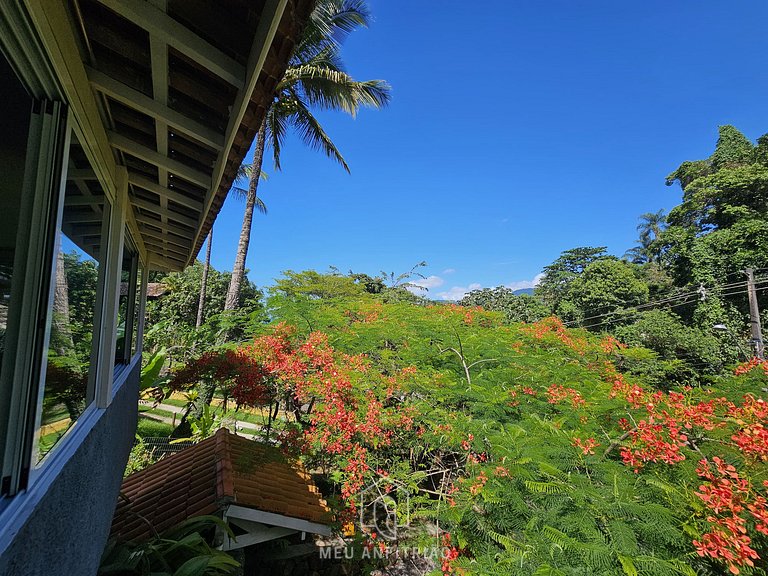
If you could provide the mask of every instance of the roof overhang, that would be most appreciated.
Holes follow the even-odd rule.
[[[117,182],[116,174],[126,168],[131,211],[127,219],[154,269],[181,270],[195,258],[217,215],[256,134],[312,8],[313,0],[48,0],[25,0],[52,58],[52,63],[86,141],[98,150],[92,170],[73,170],[68,177],[73,180],[97,179]]]
[[[330,536],[332,531],[329,526],[320,523],[273,513],[265,512],[251,507],[233,505],[228,506],[224,513],[224,520],[231,525],[238,527],[245,532],[234,539],[227,536],[222,546],[223,550],[232,550],[249,546],[284,537],[299,532]]]

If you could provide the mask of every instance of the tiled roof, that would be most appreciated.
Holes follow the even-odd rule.
[[[330,511],[308,473],[297,463],[290,462],[274,447],[232,434],[221,428],[214,436],[164,459],[124,479],[120,499],[112,522],[112,535],[125,540],[143,540],[151,535],[149,524],[159,533],[191,517],[217,513],[232,504],[328,525],[331,519]]]

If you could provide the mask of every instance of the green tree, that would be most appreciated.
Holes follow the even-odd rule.
[[[662,360],[674,362],[667,371],[667,377],[679,383],[688,383],[691,379],[696,380],[699,374],[717,374],[728,364],[738,359],[736,352],[724,336],[724,343],[712,331],[708,332],[694,327],[687,326],[677,314],[663,310],[651,310],[642,313],[633,324],[616,328],[616,336],[629,346],[641,346],[655,351]]]
[[[247,315],[257,313],[262,309],[262,294],[251,281],[244,281],[240,294],[238,314],[244,318],[228,318],[233,312],[221,313],[230,281],[230,273],[217,271],[214,267],[210,267],[208,274],[203,316],[206,320],[200,328],[196,328],[199,304],[199,288],[201,284],[204,267],[202,263],[198,261],[181,272],[175,272],[165,275],[161,280],[167,288],[166,293],[158,299],[147,301],[146,310],[145,348],[150,351],[165,347],[171,349],[173,357],[186,356],[194,353],[193,349],[200,339],[208,339],[212,344],[221,339],[218,334],[210,334],[218,329],[218,322],[236,322],[243,321]],[[233,326],[232,338],[238,337],[240,331]]]
[[[68,289],[69,313],[70,328],[79,362],[86,364],[90,362],[91,345],[93,329],[94,310],[98,280],[98,268],[96,262],[92,260],[81,260],[76,252],[63,254],[64,267]]]
[[[616,321],[625,309],[647,302],[649,293],[648,287],[640,277],[635,266],[614,258],[601,258],[588,265],[580,275],[570,282],[567,295],[560,303],[556,311],[565,319],[582,323],[585,327],[604,331],[606,323]]]
[[[336,273],[323,274],[312,270],[297,272],[289,270],[282,273],[284,277],[277,280],[274,287],[269,290],[274,294],[281,296],[289,300],[306,299],[325,299],[361,297],[367,290],[366,283],[358,282],[355,277]]]
[[[486,288],[469,292],[458,304],[465,306],[480,306],[489,311],[496,311],[504,313],[509,322],[535,322],[553,313],[538,297],[527,294],[516,295],[510,288],[500,286],[495,288]]]
[[[277,89],[276,97],[267,112],[258,133],[247,194],[243,223],[232,275],[224,309],[231,310],[237,306],[238,296],[243,279],[250,237],[253,209],[257,204],[257,191],[267,140],[271,146],[276,168],[280,169],[280,155],[287,131],[292,127],[307,145],[322,152],[340,163],[345,170],[350,171],[346,161],[312,112],[312,108],[343,111],[354,117],[361,107],[381,108],[389,102],[389,86],[383,80],[355,81],[344,69],[340,54],[341,39],[354,30],[368,25],[370,17],[366,4],[359,0],[320,0],[313,12],[304,34]]]
[[[606,247],[578,247],[564,251],[553,263],[543,268],[544,275],[535,290],[535,294],[541,298],[545,303],[553,309],[557,307],[560,301],[568,291],[570,283],[582,273],[588,265],[597,260],[607,257]]]
[[[667,229],[663,231],[658,242],[662,263],[670,272],[677,286],[694,288],[701,284],[709,288],[707,299],[695,308],[688,319],[695,322],[706,331],[715,323],[722,323],[734,315],[734,308],[744,316],[748,313],[745,289],[737,283],[743,280],[743,270],[748,267],[763,268],[768,262],[768,137],[762,136],[755,146],[733,126],[722,126],[715,151],[708,159],[684,163],[667,178],[667,184],[679,183],[683,192],[683,202],[670,211]],[[762,306],[768,305],[765,295],[759,294]],[[731,288],[717,290],[724,285]]]

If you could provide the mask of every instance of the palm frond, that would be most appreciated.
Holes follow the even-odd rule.
[[[238,181],[249,181],[253,172],[253,168],[251,164],[241,164],[237,171],[234,181],[230,189],[230,193],[233,193],[239,199],[245,199],[248,192],[247,188],[237,184]],[[262,170],[259,173],[259,179],[265,181],[269,179],[269,174]]]
[[[339,162],[346,171],[350,171],[349,167],[340,152],[314,116],[304,102],[297,98],[293,102],[295,112],[291,116],[289,120],[305,144],[316,150],[321,151],[331,158]]]
[[[280,158],[282,147],[287,129],[287,120],[291,114],[292,108],[287,100],[283,99],[275,102],[270,108],[267,114],[265,127],[267,131],[267,140],[273,151],[274,165],[277,170],[281,170]]]
[[[384,107],[390,100],[390,87],[384,80],[373,80],[361,82],[355,80],[345,72],[322,66],[310,65],[304,65],[288,70],[283,80],[284,86],[295,85],[306,97],[306,102],[310,105],[325,109],[341,110],[354,117],[361,106],[376,108]]]
[[[261,198],[257,196],[255,199],[255,202],[254,207],[262,214],[266,215],[268,211],[267,208],[266,204],[264,202]]]
[[[320,0],[311,14],[310,20],[299,43],[294,57],[297,61],[319,52],[329,47],[338,47],[346,38],[349,34],[359,28],[368,27],[371,17],[367,4],[364,0]]]

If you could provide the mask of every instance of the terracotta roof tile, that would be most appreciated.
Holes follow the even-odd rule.
[[[329,508],[309,475],[298,463],[289,461],[274,447],[238,436],[222,428],[214,436],[167,457],[124,480],[121,492],[125,497],[120,499],[113,518],[112,535],[127,540],[140,540],[148,538],[151,534],[147,521],[160,533],[190,517],[220,512],[231,503],[242,506],[319,523],[327,524],[331,518]]]

